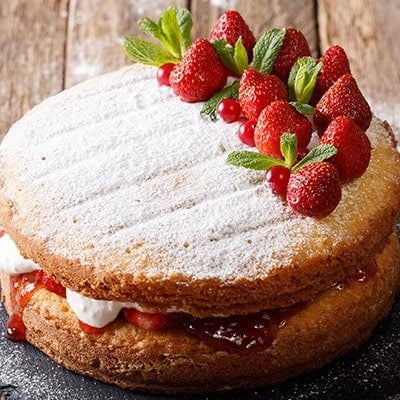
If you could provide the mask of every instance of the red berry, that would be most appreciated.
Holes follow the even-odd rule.
[[[322,67],[318,75],[317,80],[312,98],[311,103],[315,105],[325,92],[344,74],[350,74],[350,64],[347,56],[343,48],[337,45],[328,48],[323,55],[318,61],[322,63]]]
[[[259,117],[255,130],[254,138],[257,149],[262,153],[274,157],[283,158],[280,149],[280,139],[283,134],[288,132],[296,135],[299,148],[307,146],[311,138],[312,130],[312,124],[305,116],[301,114],[291,105],[285,101],[275,101],[263,110]]]
[[[287,28],[282,45],[278,54],[278,56],[274,63],[272,73],[280,78],[283,82],[287,83],[292,66],[294,65],[298,58],[305,56],[310,56],[311,54],[310,48],[306,39],[302,32],[292,28]]]
[[[239,119],[241,111],[239,103],[233,99],[229,98],[228,98],[221,100],[217,107],[217,112],[220,117],[226,122],[229,123],[237,121]]]
[[[177,318],[175,314],[156,313],[152,313],[142,312],[137,310],[133,308],[125,308],[122,310],[124,316],[128,322],[142,329],[156,331],[173,327],[177,323]]]
[[[239,126],[238,133],[239,139],[245,144],[252,147],[255,147],[254,137],[254,133],[256,124],[257,123],[251,120],[246,120]]]
[[[371,144],[369,138],[365,133],[350,117],[340,116],[335,119],[330,123],[320,139],[320,143],[334,145],[338,151],[336,155],[329,159],[336,167],[338,171],[341,183],[345,183],[361,176],[365,171],[369,164],[371,153]]]
[[[313,120],[316,127],[320,135],[324,132],[330,122],[339,116],[347,116],[353,119],[355,123],[361,127],[366,132],[372,119],[372,114],[368,103],[362,94],[353,76],[349,74],[344,74],[334,83],[322,97],[316,105]]]
[[[263,74],[253,69],[250,68],[245,70],[240,80],[239,93],[239,103],[243,113],[247,119],[257,121],[260,114],[263,109],[274,101],[279,100],[288,100],[288,95],[285,87],[281,80],[273,75]]]
[[[272,167],[266,171],[265,180],[269,185],[273,193],[280,196],[284,198],[286,197],[287,189],[289,178],[291,173],[289,169],[283,166],[278,165]]]
[[[199,38],[193,42],[177,65],[172,69],[169,81],[174,93],[180,97],[184,102],[196,102],[208,100],[213,94],[224,87],[227,79],[227,70],[219,58],[212,45],[206,38]]]
[[[291,208],[302,215],[319,218],[329,215],[336,207],[340,201],[341,197],[341,187],[337,170],[330,162],[316,162],[307,165],[292,174],[289,179],[287,191],[287,201]]]
[[[309,149],[305,146],[298,146],[297,149],[296,162],[298,162],[303,158],[309,153]]]
[[[167,63],[162,65],[157,69],[157,80],[159,84],[159,85],[170,86],[170,82],[169,81],[171,72],[175,65],[176,64],[171,63]]]
[[[246,48],[248,55],[250,61],[252,57],[252,51],[256,41],[254,36],[250,29],[241,15],[237,11],[233,10],[227,10],[217,21],[211,31],[210,38],[213,39],[222,39],[231,45],[234,46],[237,40],[241,37],[243,41],[243,45]]]

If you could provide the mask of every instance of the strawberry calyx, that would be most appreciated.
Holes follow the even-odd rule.
[[[126,37],[124,43],[124,48],[129,58],[134,61],[144,64],[158,67],[167,63],[178,63],[192,42],[191,38],[192,20],[190,12],[186,8],[178,7],[170,7],[163,12],[157,23],[146,17],[142,18],[138,21],[138,25],[142,32],[150,36],[160,42],[161,46],[155,44],[137,37]]]

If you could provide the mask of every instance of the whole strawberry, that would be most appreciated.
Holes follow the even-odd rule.
[[[337,45],[328,48],[323,55],[318,61],[322,63],[322,67],[318,75],[316,84],[311,102],[312,104],[316,104],[322,96],[343,74],[351,74],[349,60],[343,48]]]
[[[368,167],[371,155],[371,144],[369,138],[365,133],[351,118],[344,116],[339,116],[330,123],[320,139],[320,144],[333,144],[339,152],[328,160],[334,164],[338,171],[341,183],[346,183],[361,176]]]
[[[195,102],[204,101],[208,99],[216,92],[224,87],[227,79],[227,73],[226,69],[218,57],[211,43],[206,38],[199,38],[193,42],[184,55],[182,59],[173,69],[170,76],[170,84],[175,94],[179,96],[184,102]]]
[[[280,100],[272,103],[261,112],[256,125],[254,136],[256,146],[259,152],[273,157],[282,158],[280,147],[281,136],[287,131],[296,135],[298,147],[306,147],[311,139],[312,129],[312,125],[308,118],[300,113],[291,105],[286,101]]]
[[[305,56],[310,56],[311,54],[310,48],[306,38],[301,31],[292,28],[288,28],[285,33],[281,48],[275,61],[273,67],[272,74],[277,76],[285,83],[287,83],[291,68],[294,65],[298,58]]]
[[[324,132],[330,122],[337,117],[343,115],[352,118],[365,132],[368,128],[372,118],[372,114],[368,103],[362,94],[353,76],[349,74],[344,74],[336,81],[320,99],[315,108],[313,121],[320,135]]]
[[[217,21],[213,27],[211,31],[210,36],[211,40],[216,39],[222,39],[231,45],[234,46],[239,37],[242,37],[244,47],[246,48],[248,55],[250,61],[252,57],[252,51],[256,41],[254,36],[247,24],[243,18],[240,13],[234,10],[226,10]]]
[[[262,73],[248,67],[244,72],[240,80],[238,98],[241,109],[246,118],[250,120],[257,121],[260,114],[263,109],[274,101],[279,100],[288,100],[288,95],[284,84],[276,76]]]
[[[341,197],[341,187],[337,170],[331,163],[324,161],[309,164],[301,168],[290,176],[287,189],[287,200],[290,207],[300,214],[311,217],[322,218],[330,214],[336,207],[340,201]]]

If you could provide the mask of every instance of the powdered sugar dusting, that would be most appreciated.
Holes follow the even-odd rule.
[[[109,270],[123,268],[128,272],[152,277],[167,278],[177,274],[196,279],[215,278],[228,283],[242,278],[266,276],[272,269],[294,263],[299,254],[309,258],[313,250],[325,256],[347,239],[355,218],[359,226],[367,228],[369,219],[374,217],[366,207],[367,200],[373,202],[388,189],[379,184],[360,198],[359,194],[371,179],[377,179],[378,167],[371,166],[363,178],[345,188],[342,202],[332,215],[320,221],[300,217],[263,186],[262,173],[226,165],[226,157],[229,152],[242,146],[236,135],[237,125],[210,121],[200,116],[201,104],[188,104],[179,100],[170,89],[157,87],[153,68],[135,67],[86,82],[44,102],[15,125],[2,144],[2,161],[10,167],[3,195],[22,205],[18,214],[27,235],[36,233],[54,253],[80,261],[82,265],[94,265]],[[373,147],[390,146],[383,131],[374,120],[370,134]],[[397,172],[386,176],[387,181],[398,181]],[[360,213],[346,213],[350,206]],[[310,236],[313,240],[312,250],[309,245]],[[118,265],[112,264],[117,257]]]

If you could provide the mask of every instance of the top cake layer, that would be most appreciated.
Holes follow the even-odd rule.
[[[264,186],[262,173],[226,165],[227,154],[243,146],[236,135],[237,125],[211,121],[200,116],[202,105],[181,102],[169,88],[157,86],[154,68],[133,66],[83,83],[50,98],[35,108],[13,126],[1,145],[0,165],[1,175],[0,209],[2,224],[27,257],[31,258],[67,287],[92,297],[137,302],[148,309],[160,310],[175,307],[197,315],[243,313],[276,306],[282,306],[307,298],[341,279],[382,248],[391,232],[400,204],[400,162],[391,134],[380,121],[374,118],[368,131],[372,146],[371,165],[362,177],[343,187],[343,198],[331,216],[319,220],[303,217],[294,212]]]

